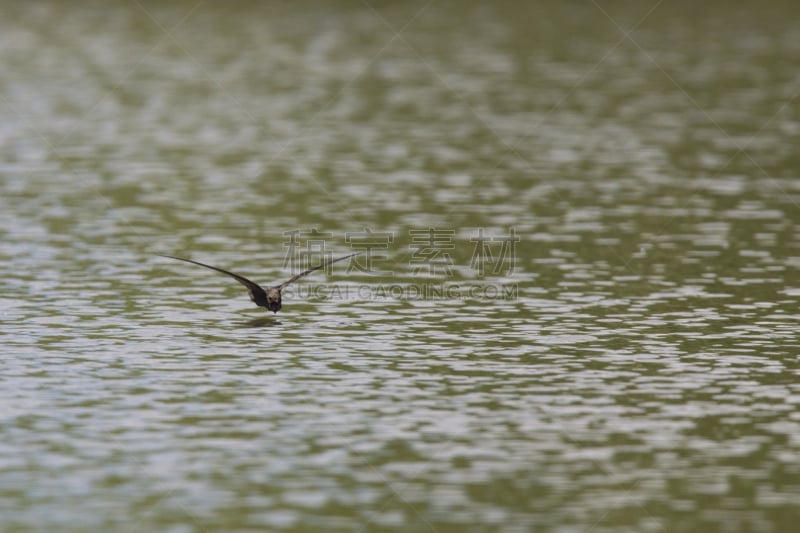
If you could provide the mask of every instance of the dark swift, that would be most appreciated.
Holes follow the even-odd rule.
[[[328,261],[298,274],[290,278],[281,284],[264,288],[252,281],[244,277],[226,270],[192,260],[168,255],[160,255],[163,257],[183,261],[204,267],[227,275],[233,278],[247,288],[250,298],[256,305],[277,313],[282,308],[282,300],[281,295],[284,288],[301,278],[315,271],[323,268],[329,265],[359,254],[355,253],[349,255]]]

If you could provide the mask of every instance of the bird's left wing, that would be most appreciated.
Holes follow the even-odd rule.
[[[354,256],[359,254],[361,252],[357,252],[352,254],[342,257],[326,262],[300,273],[296,275],[284,282],[277,286],[281,290],[290,284],[307,275],[315,271],[337,262]]]

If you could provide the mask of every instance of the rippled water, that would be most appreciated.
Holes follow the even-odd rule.
[[[795,4],[653,2],[429,3],[155,3],[7,3],[0,18],[0,319],[2,414],[0,421],[0,531],[791,531],[800,517],[800,387],[798,383],[800,267],[799,34]],[[341,263],[287,289],[282,312],[269,319],[230,278],[156,255],[180,255],[234,270],[266,285],[291,276],[291,231],[337,255],[353,250],[354,233],[368,229],[384,237],[368,274]],[[475,256],[478,236],[520,238],[505,256],[500,241],[486,241],[492,256]],[[439,229],[437,245],[425,251],[421,234]]]

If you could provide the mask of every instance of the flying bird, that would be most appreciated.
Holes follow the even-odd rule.
[[[281,284],[264,288],[252,281],[244,277],[226,270],[192,260],[168,255],[158,255],[168,258],[195,264],[227,275],[233,278],[247,288],[250,298],[256,305],[277,313],[282,308],[281,296],[282,290],[287,286],[301,278],[315,271],[342,260],[358,255],[359,252],[329,261],[323,263],[298,274],[290,278]]]

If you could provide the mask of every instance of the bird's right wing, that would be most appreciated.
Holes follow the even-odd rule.
[[[181,258],[173,256],[159,254],[160,256],[190,263],[210,269],[227,275],[233,278],[247,288],[253,300],[262,299],[266,298],[266,293],[262,287],[248,279],[244,277],[220,268],[198,262],[193,260]]]

